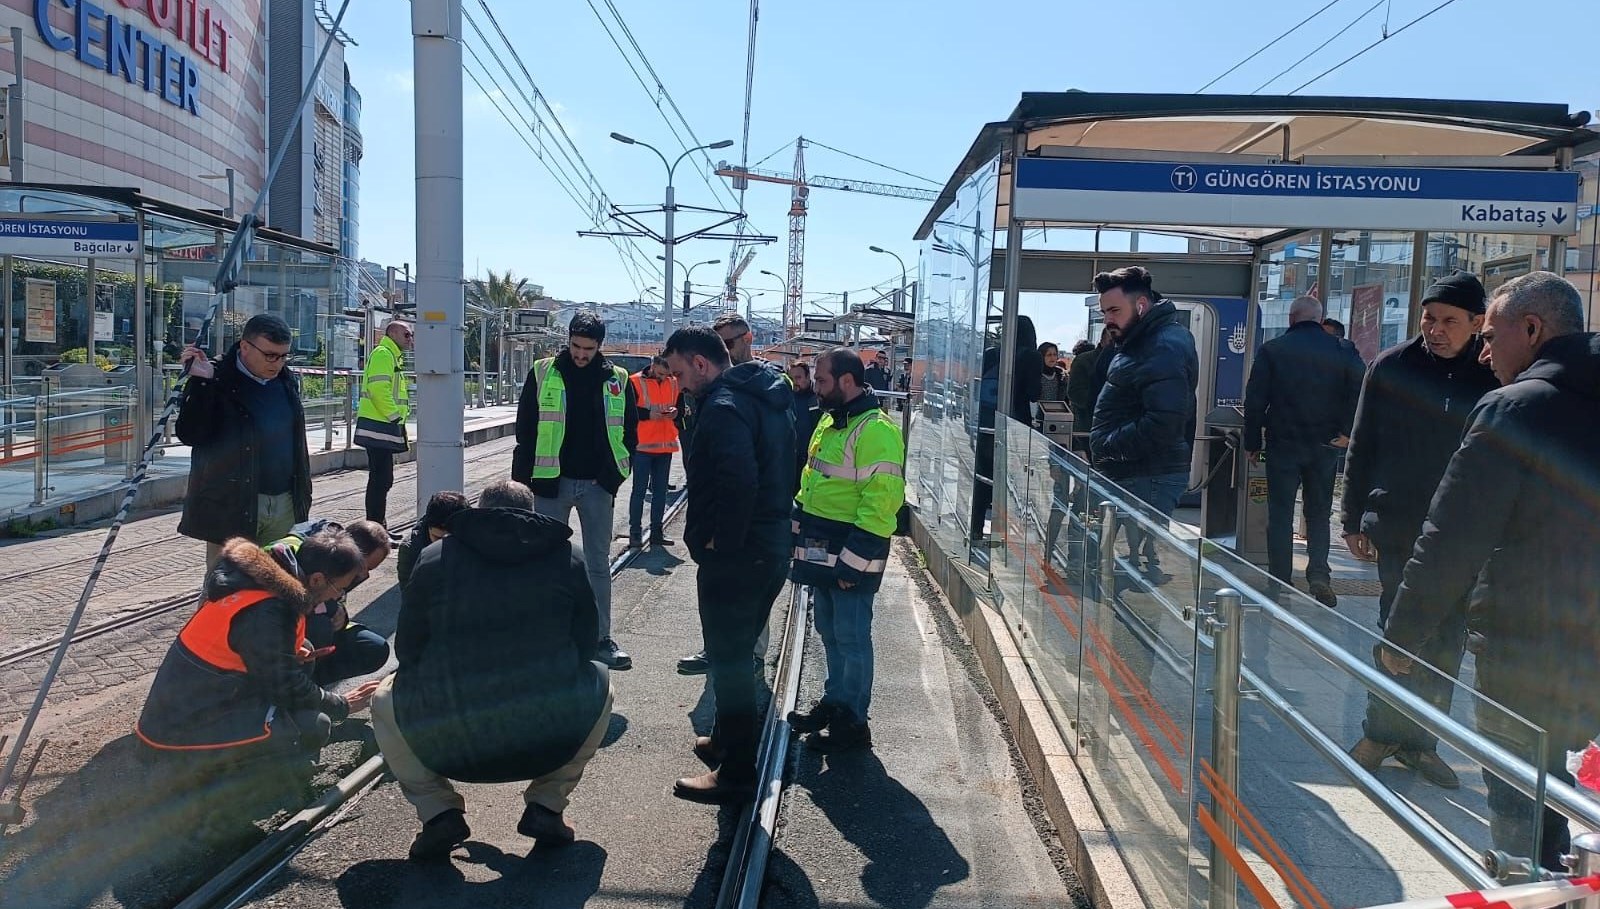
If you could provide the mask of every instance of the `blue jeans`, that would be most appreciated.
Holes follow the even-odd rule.
[[[633,457],[633,484],[630,502],[630,532],[633,537],[641,536],[644,501],[647,491],[651,490],[651,532],[657,534],[662,532],[666,505],[669,496],[668,489],[672,459],[672,453],[636,453]]]
[[[1307,529],[1307,581],[1313,584],[1330,582],[1329,548],[1331,535],[1330,524],[1334,478],[1339,452],[1330,446],[1319,446],[1309,450],[1271,449],[1266,452],[1266,473],[1268,485],[1268,550],[1269,572],[1273,577],[1286,583],[1292,582],[1292,566],[1295,500],[1298,492],[1302,500]]]
[[[871,637],[872,613],[874,594],[830,586],[814,586],[815,624],[824,645],[827,673],[822,701],[848,709],[858,720],[865,721],[868,716],[874,672],[874,659]]]
[[[1188,473],[1174,473],[1159,475],[1132,477],[1116,481],[1126,491],[1164,517],[1170,517],[1187,487]],[[1136,560],[1141,553],[1149,564],[1153,565],[1159,562],[1154,535],[1146,533],[1130,518],[1127,529],[1130,552],[1130,559]]]

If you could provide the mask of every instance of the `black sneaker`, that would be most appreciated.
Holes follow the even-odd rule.
[[[841,708],[837,705],[820,700],[807,714],[793,711],[788,714],[787,721],[796,732],[803,733],[814,733],[819,732],[823,729],[841,712]]]
[[[1338,599],[1330,584],[1325,582],[1315,582],[1309,584],[1309,592],[1314,599],[1326,608],[1337,609]]]
[[[529,803],[525,808],[516,828],[519,834],[537,841],[540,845],[551,846],[567,845],[575,841],[575,832],[572,826],[565,821],[564,813],[556,812],[537,804]]]
[[[812,750],[830,754],[871,747],[871,734],[868,722],[856,720],[852,715],[844,714],[835,717],[826,728],[807,737],[806,744]]]
[[[448,858],[455,847],[463,843],[472,834],[465,820],[463,811],[451,808],[426,822],[409,848],[409,860],[416,862],[436,861]]]
[[[631,532],[628,537],[628,548],[635,550],[641,550],[644,544],[642,534],[638,532]]]
[[[612,638],[608,637],[602,639],[599,643],[595,658],[614,671],[625,671],[632,669],[632,661],[630,656],[620,648]]]
[[[658,548],[665,548],[674,545],[676,541],[665,536],[662,531],[657,530],[652,532],[650,536],[650,546]]]
[[[702,650],[694,655],[682,658],[677,663],[677,674],[689,676],[703,675],[707,673],[709,668],[709,661],[705,651]]]

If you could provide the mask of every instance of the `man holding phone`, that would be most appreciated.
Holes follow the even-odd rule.
[[[642,522],[645,495],[649,492],[652,500],[650,546],[669,547],[674,542],[664,536],[664,520],[673,454],[680,448],[678,427],[676,423],[681,397],[677,379],[670,374],[664,358],[657,355],[647,369],[630,376],[638,419],[638,444],[633,459],[633,485],[630,504],[630,547],[636,549],[643,547]]]

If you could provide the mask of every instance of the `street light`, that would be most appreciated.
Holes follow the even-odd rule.
[[[663,342],[670,335],[673,325],[673,316],[671,302],[671,289],[673,285],[673,269],[674,261],[672,255],[675,245],[674,223],[675,209],[675,194],[673,179],[676,166],[686,157],[694,152],[708,149],[713,150],[731,147],[735,143],[730,139],[688,149],[673,162],[668,163],[666,156],[653,146],[617,132],[611,132],[610,137],[626,145],[639,145],[649,149],[658,155],[667,171],[664,208],[665,220],[664,242],[665,248],[665,271],[663,289]]]
[[[692,271],[702,265],[722,263],[720,259],[713,259],[695,263],[686,270],[683,288],[683,310],[686,315],[690,308]],[[667,256],[657,255],[657,260],[667,261]],[[681,268],[683,264],[674,262]]]
[[[779,281],[783,290],[783,297],[786,307],[789,294],[787,282],[785,278],[769,270],[762,269],[760,272],[761,274],[773,277]]]
[[[231,167],[225,169],[224,174],[198,174],[199,179],[210,180],[226,180],[228,200],[226,209],[224,213],[227,218],[232,219],[235,215],[235,169]]]
[[[881,247],[875,245],[869,246],[869,250],[875,253],[886,254],[892,256],[896,259],[900,266],[902,274],[902,279],[900,287],[899,302],[900,306],[905,306],[907,287],[907,273],[903,259],[897,254]]]

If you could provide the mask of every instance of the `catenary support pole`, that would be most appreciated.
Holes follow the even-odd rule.
[[[663,300],[663,345],[671,335],[674,329],[674,316],[672,304],[672,298],[675,246],[675,196],[670,166],[668,172],[668,181],[665,192],[664,243],[665,248],[664,277],[662,288]],[[687,298],[688,288],[686,282],[685,293]]]
[[[417,283],[415,360],[418,384],[418,503],[425,503],[434,492],[464,489],[462,438],[464,423],[463,170],[462,13],[460,0],[414,0],[411,8],[414,42]]]

